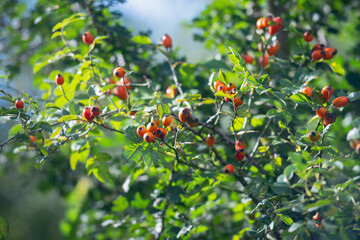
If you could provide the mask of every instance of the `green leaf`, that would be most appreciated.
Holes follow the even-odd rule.
[[[146,36],[142,35],[140,35],[133,37],[132,40],[137,43],[140,44],[151,44],[152,42],[150,38]]]
[[[38,72],[40,70],[47,65],[51,63],[51,62],[52,61],[48,60],[46,61],[45,61],[41,63],[35,64],[34,68],[33,69],[34,74]]]
[[[73,115],[79,115],[81,113],[79,105],[74,103],[75,102],[71,101],[69,103],[69,112]]]
[[[342,76],[345,76],[345,71],[343,67],[339,64],[335,62],[333,62],[329,65],[332,67],[333,72],[338,74]]]
[[[150,199],[142,199],[142,198],[139,192],[136,192],[135,196],[135,200],[132,200],[131,202],[131,206],[138,209],[144,209],[149,205],[150,201]]]
[[[79,119],[79,117],[75,115],[66,115],[62,117],[57,121],[60,122],[64,122],[68,121],[77,120]]]
[[[287,215],[279,214],[277,215],[280,216],[284,223],[288,225],[292,225],[293,224],[293,220],[289,217]]]
[[[103,87],[102,88],[102,92],[104,93],[110,89],[114,88],[116,85],[117,84],[111,84],[107,85]]]
[[[126,198],[122,196],[120,196],[113,202],[114,206],[112,207],[112,211],[117,212],[121,212],[125,210],[126,210],[129,205],[129,204]]]
[[[63,22],[61,22],[57,23],[53,28],[52,31],[54,32],[62,28],[63,24]]]
[[[332,203],[332,201],[328,199],[321,199],[323,200],[318,200],[317,202],[310,204],[306,206],[305,205],[305,209],[309,212],[311,212],[315,211],[320,208],[324,206],[330,206]]]
[[[52,108],[61,109],[59,107],[52,103],[48,103],[44,106],[47,108]]]
[[[305,75],[304,80],[305,82],[309,82],[314,79],[318,78],[323,72],[322,70],[315,70],[317,71],[313,71]]]
[[[113,180],[111,176],[107,165],[103,164],[99,164],[98,166],[90,170],[96,178],[100,181],[104,183],[109,183],[113,182]]]
[[[171,113],[170,108],[167,104],[163,104],[161,105],[157,105],[157,113],[159,116],[161,120],[165,114],[169,114]]]
[[[227,78],[225,74],[225,73],[222,72],[222,70],[219,70],[218,76],[219,78],[222,82],[227,83]]]
[[[177,203],[181,202],[181,199],[180,194],[183,193],[183,189],[178,186],[173,186],[175,187],[170,187],[168,191],[167,191],[169,194],[169,199],[171,203]]]
[[[234,121],[234,123],[233,121],[234,128],[233,127],[233,126],[230,126],[231,131],[234,132],[234,130],[235,127],[235,131],[240,131],[242,129],[245,119],[246,118],[241,117],[237,117]]]
[[[296,93],[298,94],[294,94],[290,96],[290,100],[291,99],[296,103],[311,103],[311,102],[308,97],[308,96],[302,93]]]
[[[51,39],[53,39],[59,36],[61,36],[61,32],[59,31],[55,32],[54,32],[51,37]],[[63,35],[66,35],[65,31],[64,33],[63,31]]]
[[[8,224],[4,218],[0,216],[0,239],[4,239],[5,237],[9,232],[9,228]]]
[[[288,232],[295,232],[296,230],[304,225],[304,222],[300,221],[298,222],[296,222],[292,224],[288,230]]]
[[[9,131],[8,136],[9,138],[17,134],[18,133],[22,133],[24,132],[21,124],[17,124],[19,125],[15,125],[12,127],[11,128]]]
[[[140,161],[143,154],[143,148],[141,145],[137,144],[129,144],[131,145],[126,145],[123,150],[122,155],[126,160],[138,162]]]
[[[89,142],[85,142],[87,143],[79,149],[81,150],[76,151],[72,151],[70,158],[70,165],[72,170],[75,170],[78,162],[79,160],[82,161],[86,161],[90,152],[90,146]]]
[[[275,117],[280,115],[280,112],[276,109],[272,109],[268,110],[268,111],[266,115],[269,119],[270,118]]]
[[[102,153],[104,152],[95,154],[94,158],[95,160],[100,162],[101,161],[107,161],[113,158],[112,157],[110,154],[106,153]]]
[[[207,68],[210,69],[219,69],[221,68],[227,70],[231,70],[231,68],[223,61],[221,61],[213,59],[213,60],[208,61],[202,64]]]
[[[102,92],[99,87],[95,85],[91,85],[88,90],[88,93],[89,97],[100,96],[102,95]]]
[[[242,71],[244,71],[244,67],[242,66],[245,66],[245,63],[242,57],[241,56],[236,50],[229,46],[230,52],[231,52],[230,58],[237,67]],[[231,56],[234,56],[237,60],[233,59]],[[237,61],[237,64],[236,62]]]
[[[222,92],[223,91],[219,91],[217,92],[213,95],[220,97],[227,97],[231,99],[233,99],[233,98],[230,94]]]
[[[43,145],[39,144],[41,145],[38,145],[38,146],[40,150],[43,155],[48,156],[48,152],[46,150]]]
[[[125,128],[124,133],[127,139],[128,140],[134,143],[140,143],[144,140],[137,134],[137,128],[133,126],[129,126]]]
[[[97,44],[101,44],[102,42],[102,40],[109,38],[106,36],[97,36],[94,40],[95,43]]]

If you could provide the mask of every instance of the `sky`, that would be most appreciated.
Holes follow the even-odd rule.
[[[207,4],[211,3],[211,0],[129,0],[125,3],[120,5],[121,9],[120,10],[124,16],[124,25],[134,30],[134,35],[138,34],[141,31],[152,30],[151,38],[153,42],[158,42],[163,34],[167,33],[172,37],[174,47],[179,47],[179,54],[186,56],[189,62],[196,62],[206,59],[215,54],[204,48],[203,43],[193,41],[193,30],[185,26],[186,23],[190,23],[193,18],[197,16],[200,12],[204,10]]]

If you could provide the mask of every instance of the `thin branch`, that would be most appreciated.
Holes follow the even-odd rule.
[[[17,137],[18,137],[19,134],[18,133],[16,134],[10,138],[6,140],[0,144],[0,152],[2,152],[3,146],[15,139]]]
[[[167,210],[169,206],[169,193],[168,189],[170,188],[173,181],[174,176],[175,172],[175,168],[177,160],[178,159],[174,159],[173,167],[169,178],[169,183],[166,188],[167,188],[165,192],[165,205],[163,210],[161,214],[161,229],[156,239],[159,240],[161,237],[164,231],[165,227],[165,218]],[[175,150],[176,154],[178,153]]]
[[[93,122],[94,124],[99,126],[110,131],[116,132],[119,133],[124,134],[124,132],[120,130],[115,129],[107,126],[105,124],[101,124],[96,122]]]
[[[200,129],[199,132],[199,133],[213,120],[218,116],[220,115],[222,108],[224,104],[224,100],[223,102],[222,100],[218,109],[218,110],[215,115],[211,116]]]
[[[268,120],[265,126],[262,131],[258,137],[254,146],[250,154],[251,157],[253,157],[259,145],[261,139],[263,135],[267,129],[271,121],[271,119],[268,119]]]

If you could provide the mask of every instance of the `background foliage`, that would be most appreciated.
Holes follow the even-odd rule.
[[[327,84],[333,85],[335,97],[359,91],[360,64],[359,53],[359,1],[227,1],[215,0],[190,24],[196,31],[195,40],[203,41],[208,48],[216,48],[220,55],[209,61],[194,64],[186,63],[186,57],[178,56],[175,49],[169,56],[163,48],[147,38],[149,31],[136,36],[122,24],[118,5],[124,1],[37,1],[34,9],[27,9],[25,4],[15,1],[5,0],[0,3],[2,51],[1,63],[8,85],[4,90],[2,100],[12,102],[18,96],[25,100],[26,110],[21,114],[10,104],[0,110],[1,122],[15,124],[4,139],[0,165],[0,239],[10,228],[9,239],[127,239],[131,238],[150,239],[252,239],[257,238],[282,239],[357,239],[359,234],[359,158],[346,140],[347,133],[352,129],[360,128],[359,101],[355,99],[341,111],[331,108],[337,115],[337,121],[325,129],[314,113],[321,101],[315,95],[310,99],[300,92],[305,83],[318,92]],[[150,144],[142,142],[135,132],[137,125],[148,123],[152,114],[177,113],[187,103],[191,105],[193,114],[201,121],[196,129],[174,124],[166,139],[167,146],[161,146],[160,141]],[[283,18],[284,28],[273,39],[266,35],[269,44],[276,38],[283,44],[276,57],[271,57],[269,66],[263,70],[258,64],[250,65],[243,62],[241,55],[249,52],[257,61],[262,54],[257,49],[258,42],[264,41],[264,35],[255,31],[256,20],[270,13]],[[115,66],[125,66],[132,82],[139,85],[131,88],[129,101],[123,101],[113,95],[110,100],[103,94],[110,86],[104,80],[112,75]],[[309,62],[310,45],[303,41],[303,31],[313,29],[315,38],[312,44],[319,42],[337,48],[338,53],[332,61]],[[235,83],[240,93],[244,94],[245,104],[235,111],[231,103],[222,102],[222,93],[214,93],[211,82],[216,79]],[[104,123],[92,124],[80,120],[82,109],[89,104],[96,104],[102,107]],[[29,81],[37,91],[23,94],[9,86],[28,65],[34,71],[23,81]],[[235,132],[246,141],[247,159],[238,164],[234,156]],[[184,93],[171,100],[165,94],[166,87],[174,84],[174,77],[178,78]],[[84,31],[90,31],[97,39],[93,49],[82,43],[81,36]],[[307,140],[307,132],[316,128],[322,133],[322,139],[317,145]],[[53,80],[60,71],[65,78],[64,87],[69,103]],[[216,144],[210,149],[203,140],[209,132],[216,135]],[[226,162],[236,167],[235,175],[224,175],[222,166]],[[317,211],[324,219],[319,229],[315,226],[312,217]],[[57,207],[32,208],[38,202],[52,202]],[[46,195],[45,199],[30,193],[38,189]],[[30,142],[27,135],[35,135],[39,140],[35,143]],[[13,207],[17,204],[29,207],[25,212]],[[22,185],[26,186],[27,192],[18,192]],[[138,111],[134,117],[129,116],[130,111]],[[58,192],[63,199],[59,200],[53,192]],[[118,114],[114,105],[121,110]]]

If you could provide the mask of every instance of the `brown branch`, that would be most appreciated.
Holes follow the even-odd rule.
[[[107,126],[105,124],[101,124],[96,122],[93,122],[94,124],[110,131],[116,132],[119,133],[124,134],[124,132],[120,130],[115,129]]]

